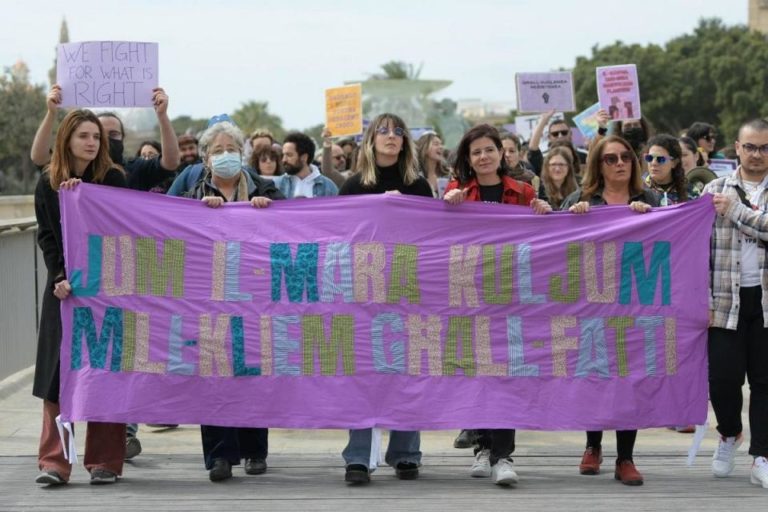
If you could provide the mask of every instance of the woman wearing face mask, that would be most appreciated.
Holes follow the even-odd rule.
[[[582,214],[589,212],[591,207],[606,205],[628,205],[634,211],[645,214],[654,206],[659,206],[658,195],[643,186],[640,167],[630,143],[618,136],[609,136],[599,141],[589,153],[586,171],[580,189],[568,196],[561,206],[561,210],[567,210],[573,213]],[[637,430],[616,431],[617,455],[614,477],[626,485],[643,485],[643,477],[637,470],[633,461],[633,452],[637,434]],[[587,436],[587,444],[579,468],[580,473],[584,475],[599,475],[602,459],[602,431],[588,431]]]
[[[653,130],[646,118],[642,117],[639,119],[629,119],[621,121],[615,121],[614,126],[613,133],[620,136],[630,144],[638,160],[642,161],[642,156],[647,146],[647,141],[653,134]]]
[[[458,179],[449,183],[444,198],[445,202],[456,205],[466,201],[473,201],[530,206],[535,213],[541,214],[553,211],[547,202],[535,198],[535,191],[529,184],[509,178],[502,142],[497,129],[484,123],[473,128],[466,133],[458,145],[455,172]],[[491,477],[496,485],[508,486],[518,482],[518,476],[515,470],[511,456],[515,447],[515,429],[482,429],[476,431],[478,446],[470,473],[474,477]]]
[[[139,145],[139,148],[136,153],[135,158],[140,158],[145,160],[149,160],[153,158],[159,157],[161,154],[161,146],[159,142],[152,140],[144,141]]]
[[[502,133],[501,138],[504,150],[504,158],[511,178],[530,184],[536,191],[539,187],[540,179],[534,172],[527,168],[521,158],[521,152],[522,146],[519,137],[511,133]]]
[[[271,181],[256,176],[252,177],[242,166],[244,134],[230,122],[219,122],[208,128],[200,138],[200,149],[205,166],[202,177],[186,196],[201,200],[209,207],[216,208],[233,201],[247,201],[257,208],[267,208],[273,199],[283,199],[282,195]],[[268,430],[263,428],[242,428],[201,425],[201,431],[205,465],[211,481],[222,481],[232,477],[232,466],[240,464],[241,460],[245,459],[244,469],[246,474],[252,475],[264,473],[267,467]]]

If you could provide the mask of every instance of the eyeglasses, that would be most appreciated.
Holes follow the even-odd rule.
[[[604,154],[601,159],[603,163],[610,166],[614,166],[618,164],[619,159],[624,163],[631,163],[632,159],[632,153],[628,152],[623,152],[619,155],[615,154]]]
[[[382,126],[376,129],[376,133],[382,135],[386,136],[392,133],[397,137],[404,137],[405,133],[404,129],[400,127],[395,127],[391,129],[385,126]]]
[[[762,156],[768,156],[768,144],[766,144],[759,146],[749,143],[741,144],[741,148],[748,154],[755,154],[759,152]]]
[[[673,157],[668,157],[660,155],[656,155],[646,154],[644,158],[645,161],[650,164],[655,160],[659,165],[663,165],[669,161],[675,160]]]
[[[550,137],[557,138],[563,137],[567,136],[570,132],[570,130],[566,129],[565,130],[561,130],[551,131],[549,133]]]
[[[717,137],[716,134],[708,134],[702,137],[702,138],[709,142],[716,140]]]

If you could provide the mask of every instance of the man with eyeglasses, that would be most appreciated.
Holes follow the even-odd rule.
[[[574,150],[572,142],[572,133],[570,128],[565,119],[559,118],[552,121],[555,111],[553,110],[542,114],[533,132],[529,143],[528,160],[537,176],[541,175],[544,155],[539,146],[543,134],[546,126],[548,144],[551,145],[556,142],[565,143],[571,147],[573,153],[579,155],[579,164],[583,165],[586,161],[585,155]]]
[[[751,483],[768,489],[768,256],[765,251],[768,240],[768,121],[757,118],[742,125],[735,146],[742,165],[732,174],[708,183],[703,192],[714,194],[713,201],[717,213],[712,240],[710,312],[710,326],[708,340],[709,370],[709,394],[716,417],[720,439],[713,458],[712,471],[716,477],[728,477],[735,469],[735,455],[743,440],[741,415],[743,398],[742,387],[746,375],[750,385],[749,419],[751,434],[749,453],[754,458],[750,476]]]

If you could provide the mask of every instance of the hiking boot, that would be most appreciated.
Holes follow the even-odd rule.
[[[624,460],[617,462],[614,475],[614,479],[621,481],[622,484],[632,486],[638,486],[643,485],[643,477],[637,470],[632,460]]]
[[[580,475],[597,475],[600,471],[600,465],[603,461],[601,447],[587,447],[583,455],[579,468]]]

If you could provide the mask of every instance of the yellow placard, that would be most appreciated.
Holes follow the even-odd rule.
[[[347,136],[361,134],[363,129],[362,122],[362,88],[361,83],[347,86],[325,89],[326,109],[326,126],[333,137]]]

